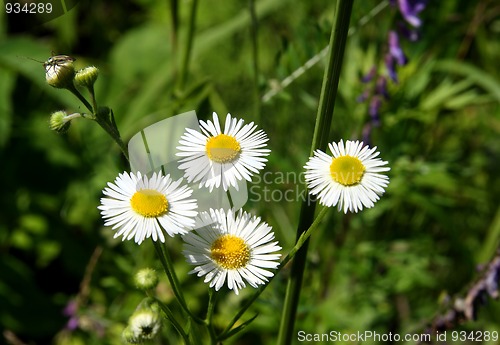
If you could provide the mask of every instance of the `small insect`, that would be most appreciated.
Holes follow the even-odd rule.
[[[66,55],[52,55],[48,60],[44,62],[39,60],[28,57],[25,57],[25,58],[41,63],[44,67],[47,74],[52,69],[54,73],[59,67],[63,67],[65,64],[74,62],[76,59],[70,56]]]
[[[54,55],[56,56],[51,56],[47,61],[43,63],[46,73],[49,73],[50,69],[53,69],[53,72],[55,72],[61,67],[69,63],[73,63],[76,59],[70,56],[66,55]]]
[[[45,71],[45,78],[48,84],[53,87],[58,88],[64,88],[73,87],[73,79],[75,75],[75,69],[73,63],[76,59],[70,56],[66,55],[56,55],[52,54],[52,55],[47,61],[43,62],[32,58],[25,57],[29,59],[37,62],[43,64]]]

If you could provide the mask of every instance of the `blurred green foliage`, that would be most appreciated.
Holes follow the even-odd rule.
[[[300,173],[309,153],[324,64],[318,63],[270,101],[255,107],[254,92],[263,95],[277,81],[284,79],[327,45],[335,4],[323,1],[257,0],[259,65],[258,81],[254,77],[248,2],[198,2],[192,54],[184,86],[179,81],[187,36],[191,2],[138,0],[127,2],[82,1],[66,15],[36,26],[0,11],[0,249],[0,326],[29,344],[121,344],[120,333],[143,294],[133,287],[132,276],[138,269],[149,266],[161,269],[149,242],[139,246],[112,239],[112,230],[103,227],[97,208],[102,188],[127,166],[115,144],[95,124],[82,120],[74,122],[65,136],[48,131],[48,115],[55,110],[79,111],[82,107],[71,94],[45,85],[43,65],[29,59],[46,60],[52,52],[77,57],[77,66],[96,65],[102,71],[96,86],[97,101],[112,108],[125,141],[144,127],[175,114],[195,109],[200,117],[208,117],[214,111],[256,121],[269,134],[272,153],[265,171],[274,175],[290,172]],[[296,328],[308,332],[353,332],[366,330],[399,333],[421,330],[440,308],[440,298],[462,292],[477,274],[476,266],[489,261],[499,244],[500,228],[500,76],[499,5],[492,0],[467,1],[431,1],[422,15],[424,22],[419,42],[403,44],[410,63],[399,69],[400,83],[390,85],[391,98],[381,109],[381,126],[373,130],[371,140],[391,166],[389,188],[374,208],[349,216],[332,211],[322,232],[313,237]],[[364,87],[359,78],[374,65],[383,65],[387,31],[395,22],[396,10],[389,6],[362,26],[349,38],[330,139],[360,139],[363,126],[369,120],[367,104],[355,102]],[[286,266],[246,316],[260,315],[233,344],[269,344],[275,342],[288,270]],[[273,226],[285,252],[293,246],[300,202],[290,202],[277,198],[264,202],[250,201],[246,209],[259,215]],[[168,244],[192,308],[203,315],[207,301],[206,286],[196,277],[188,276],[178,239],[169,239]],[[72,332],[63,329],[68,318],[61,313],[66,304],[81,292],[81,284],[95,248],[104,249],[83,285],[84,295],[79,309],[80,327]],[[219,300],[216,320],[222,329],[249,293],[250,287],[239,296],[223,293]],[[500,304],[493,302],[483,306],[476,323],[463,326],[467,329],[498,329]],[[379,2],[371,0],[354,2],[353,27]],[[271,181],[271,191],[303,190],[300,181]],[[172,294],[165,278],[156,291],[161,300],[172,301]],[[165,323],[162,343],[179,343],[173,328]],[[254,192],[262,192],[262,184],[252,184]],[[172,13],[173,4],[179,6],[177,16]]]

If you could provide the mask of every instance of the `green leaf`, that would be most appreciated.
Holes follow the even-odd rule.
[[[159,100],[165,102],[168,94],[169,85],[173,84],[173,75],[175,67],[168,41],[169,37],[163,25],[148,24],[132,30],[123,36],[112,49],[111,56],[111,73],[113,77],[106,89],[107,98],[100,101],[108,104],[112,104],[114,112],[121,121],[119,125],[123,128],[122,133],[125,137],[133,133],[125,133],[129,130],[134,132],[139,129],[134,125],[146,115],[158,110],[161,106]]]
[[[458,110],[473,105],[485,103],[493,101],[492,97],[488,95],[481,96],[476,90],[470,90],[448,100],[444,103],[444,107],[448,109],[454,110]]]
[[[424,98],[421,104],[421,110],[427,111],[442,106],[449,98],[454,96],[471,87],[474,83],[470,80],[464,80],[454,83],[448,78],[441,82],[435,89],[429,92],[426,98]]]
[[[467,78],[488,92],[500,103],[500,81],[491,76],[492,75],[472,65],[460,61],[452,60],[444,60],[436,63],[435,68],[438,71],[452,73],[463,76]]]
[[[239,13],[230,19],[218,25],[204,31],[195,37],[195,44],[193,48],[193,60],[203,55],[204,51],[215,48],[213,47],[222,43],[220,42],[227,42],[230,36],[241,30],[247,29],[250,24],[250,16],[247,9],[243,8]],[[256,3],[256,13],[259,20],[278,10],[282,7],[288,4],[291,0],[267,0],[265,1],[260,1]]]
[[[257,314],[253,316],[253,317],[239,325],[238,327],[234,328],[230,331],[222,336],[219,340],[223,340],[228,338],[239,332],[245,328],[247,326],[254,320],[255,320],[258,315],[259,314]]]

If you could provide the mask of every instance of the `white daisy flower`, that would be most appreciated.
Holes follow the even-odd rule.
[[[113,237],[123,236],[123,240],[134,238],[135,242],[139,244],[146,238],[152,237],[155,242],[159,238],[161,242],[165,241],[163,230],[171,236],[185,233],[195,225],[197,204],[195,199],[187,199],[192,195],[192,190],[186,186],[181,186],[182,178],[174,182],[169,175],[164,176],[160,173],[155,173],[149,178],[138,172],[137,174],[129,173],[123,173],[118,176],[113,183],[108,183],[108,187],[103,190],[103,194],[108,197],[101,198],[101,204],[98,208],[105,220],[105,226],[111,226],[118,230]]]
[[[305,166],[306,171],[305,177],[310,193],[319,197],[320,203],[328,207],[338,205],[339,212],[343,207],[344,213],[361,211],[363,207],[372,208],[389,183],[389,178],[382,173],[391,169],[384,166],[389,162],[376,158],[379,154],[374,146],[371,150],[368,146],[363,146],[363,142],[346,140],[345,145],[342,140],[338,143],[328,144],[333,157],[317,149]]]
[[[270,150],[264,148],[268,139],[266,133],[262,130],[256,131],[257,126],[252,122],[244,126],[244,120],[233,118],[228,114],[226,118],[224,132],[221,131],[217,114],[213,112],[213,122],[209,120],[205,122],[200,119],[201,133],[192,129],[187,128],[179,143],[177,156],[186,158],[181,159],[179,169],[183,170],[188,182],[200,182],[200,187],[203,185],[212,191],[214,187],[218,188],[222,185],[225,192],[230,186],[234,187],[238,190],[237,181],[246,180],[251,182],[251,175],[263,169],[267,160],[265,156],[269,155]]]
[[[272,228],[258,217],[253,216],[241,210],[236,214],[231,209],[226,213],[223,209],[217,210],[210,209],[210,213],[202,212],[198,219],[201,223],[199,227],[183,236],[184,244],[183,253],[189,263],[196,266],[190,273],[197,273],[198,277],[205,276],[204,281],[217,291],[222,287],[227,279],[227,286],[237,294],[241,288],[246,286],[244,280],[255,288],[260,284],[265,284],[274,274],[267,269],[274,269],[278,267],[281,254],[275,253],[281,249],[277,241],[271,242],[274,238]]]

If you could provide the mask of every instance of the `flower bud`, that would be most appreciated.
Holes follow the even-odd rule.
[[[131,326],[127,326],[123,331],[122,334],[122,338],[123,338],[125,342],[132,344],[137,344],[140,342],[138,338],[136,337],[135,337],[134,333],[130,327]]]
[[[46,79],[47,83],[53,87],[58,88],[69,88],[73,86],[73,79],[75,75],[75,71],[73,62],[76,60],[72,57],[64,55],[58,55],[49,58],[44,64],[45,69],[46,73]]]
[[[79,70],[76,74],[74,78],[75,83],[79,86],[90,88],[93,87],[94,84],[98,77],[99,71],[95,66],[90,66],[83,69]]]
[[[155,270],[154,270],[150,268],[145,268],[140,270],[136,273],[134,277],[134,281],[137,287],[142,290],[148,290],[154,288],[158,283],[158,276]]]
[[[159,331],[161,325],[161,321],[158,313],[152,310],[144,309],[140,309],[131,316],[129,320],[129,326],[131,333],[135,339],[142,340],[146,340],[153,339]]]
[[[67,117],[67,115],[65,111],[55,111],[57,112],[52,113],[50,117],[49,124],[50,129],[55,131],[59,133],[63,133],[65,132],[69,129],[70,125],[70,121]]]

